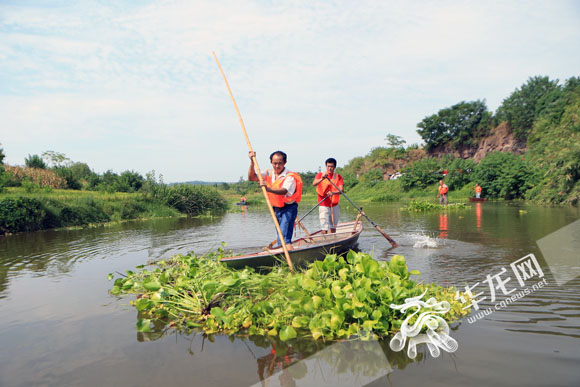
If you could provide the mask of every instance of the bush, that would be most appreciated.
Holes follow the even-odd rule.
[[[140,190],[145,180],[139,173],[132,171],[127,170],[122,173],[117,179],[114,185],[117,192],[136,192]]]
[[[194,216],[203,214],[209,211],[218,211],[227,209],[227,201],[221,196],[217,190],[206,186],[200,186],[194,185],[183,184],[169,187],[163,185],[162,189],[156,190],[157,198],[167,205],[178,210],[179,212]]]
[[[62,178],[66,181],[66,188],[71,189],[79,190],[83,187],[79,180],[75,177],[73,172],[71,168],[67,167],[55,167],[54,170],[57,175]]]
[[[35,199],[20,197],[8,197],[4,198],[0,198],[0,234],[28,231],[32,231],[42,229],[46,214],[41,202]]]
[[[403,169],[403,174],[399,179],[402,188],[407,191],[413,188],[425,188],[441,179],[440,168],[439,162],[434,158],[426,158],[410,164],[407,167]]]
[[[364,183],[368,184],[372,186],[378,182],[383,180],[383,173],[381,169],[375,168],[376,169],[372,169],[363,175],[361,176],[360,180],[363,184]]]
[[[471,159],[461,159],[459,158],[452,161],[449,165],[444,167],[449,171],[445,177],[445,182],[448,186],[450,190],[456,190],[460,189],[471,182],[472,177],[472,173],[476,170],[477,164]]]
[[[495,152],[487,155],[476,168],[473,177],[472,181],[479,184],[483,188],[482,195],[492,198],[499,198],[510,199],[523,198],[526,192],[538,182],[538,176],[537,169],[530,163],[525,161],[523,156],[517,155],[510,153]]]

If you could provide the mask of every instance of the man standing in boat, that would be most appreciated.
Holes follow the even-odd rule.
[[[340,194],[332,184],[333,182],[341,191],[345,190],[342,175],[335,173],[337,162],[335,158],[329,158],[325,161],[326,169],[325,173],[319,172],[313,181],[313,186],[316,186],[316,190],[318,197],[318,202],[321,202],[319,208],[319,216],[322,233],[325,234],[329,231],[335,234],[340,215],[340,208],[339,206]]]
[[[262,175],[262,181],[261,186],[265,186],[270,202],[272,205],[286,244],[291,250],[291,242],[294,229],[294,225],[298,210],[298,202],[300,202],[302,194],[302,182],[301,178],[297,173],[288,171],[285,167],[287,160],[287,155],[281,151],[275,151],[270,155],[270,159],[272,166],[272,170],[266,170]],[[249,151],[250,165],[247,178],[251,181],[260,181],[255,171],[253,158],[257,154],[253,151]],[[279,237],[278,238],[278,244],[281,244]]]
[[[477,182],[474,189],[475,191],[476,198],[480,198],[482,190],[482,187],[477,184]]]
[[[447,205],[448,203],[448,185],[444,184],[443,180],[440,180],[438,189],[438,193],[437,197],[439,198],[439,203]]]

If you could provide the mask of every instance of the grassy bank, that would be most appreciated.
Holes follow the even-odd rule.
[[[178,211],[159,202],[148,198],[144,195],[132,193],[103,193],[87,191],[65,190],[54,190],[30,193],[20,188],[9,188],[0,198],[0,234],[55,228],[78,226],[100,223],[143,218],[168,217],[181,215]]]
[[[207,191],[205,188],[167,189],[162,193],[156,192],[155,195],[139,193],[111,193],[77,190],[43,189],[32,192],[23,188],[8,188],[0,197],[0,234],[77,226],[134,219],[183,216],[188,215],[196,216],[205,214],[210,211],[219,211],[227,208],[227,203],[215,190]]]
[[[403,202],[401,206],[406,206],[408,202],[415,200],[421,200],[436,203],[437,201],[438,184],[433,184],[423,189],[419,188],[414,188],[408,191],[405,191],[398,180],[387,180],[374,183],[359,183],[350,189],[345,191],[346,195],[357,204],[361,203],[376,202]],[[464,202],[474,195],[473,185],[470,182],[461,189],[449,191],[449,202]],[[257,192],[250,192],[245,195],[248,199],[249,205],[265,205],[265,200],[261,191]],[[227,199],[229,203],[234,204],[239,201],[240,195],[230,190],[224,190],[220,193]],[[316,192],[307,192],[303,194],[302,201],[316,204],[317,200]]]

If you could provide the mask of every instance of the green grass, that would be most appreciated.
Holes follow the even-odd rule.
[[[74,227],[90,225],[98,223],[115,222],[134,219],[139,219],[182,216],[178,211],[159,202],[151,199],[142,194],[132,193],[108,193],[88,191],[60,190],[40,190],[36,192],[30,192],[22,188],[8,188],[0,197],[0,234],[53,228]]]

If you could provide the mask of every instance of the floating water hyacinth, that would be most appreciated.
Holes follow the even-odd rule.
[[[389,344],[391,349],[398,352],[402,350],[405,346],[407,337],[409,340],[407,354],[413,360],[416,356],[417,352],[416,348],[418,344],[425,343],[433,357],[438,357],[440,354],[440,348],[448,352],[455,352],[458,348],[458,344],[456,340],[449,336],[449,327],[446,321],[436,314],[443,315],[450,311],[451,306],[448,301],[443,301],[439,302],[433,297],[428,299],[427,302],[421,300],[428,290],[425,290],[420,296],[407,298],[404,304],[400,305],[390,304],[391,309],[399,310],[403,313],[412,308],[417,308],[414,312],[406,317],[402,324],[400,329],[391,340]],[[413,325],[409,325],[409,321],[415,317],[423,307],[430,310],[422,313],[417,317]],[[420,333],[424,331],[427,333]]]
[[[442,317],[448,321],[455,321],[468,313],[455,298],[456,289],[417,283],[409,277],[421,273],[408,269],[404,257],[396,255],[389,261],[377,261],[366,253],[350,251],[345,257],[329,255],[322,261],[316,261],[292,275],[285,266],[277,267],[266,273],[259,273],[250,268],[234,271],[218,260],[226,254],[222,248],[201,258],[193,254],[176,256],[166,261],[157,262],[152,269],[142,267],[140,272],[127,271],[127,276],[116,279],[111,293],[115,295],[130,293],[138,295],[133,303],[139,312],[137,328],[141,332],[150,332],[152,327],[167,326],[182,330],[200,329],[207,333],[262,335],[276,336],[285,341],[300,337],[329,340],[358,337],[366,341],[372,337],[383,337],[398,331],[416,317],[393,309],[389,306],[423,295],[446,301],[450,307]]]

